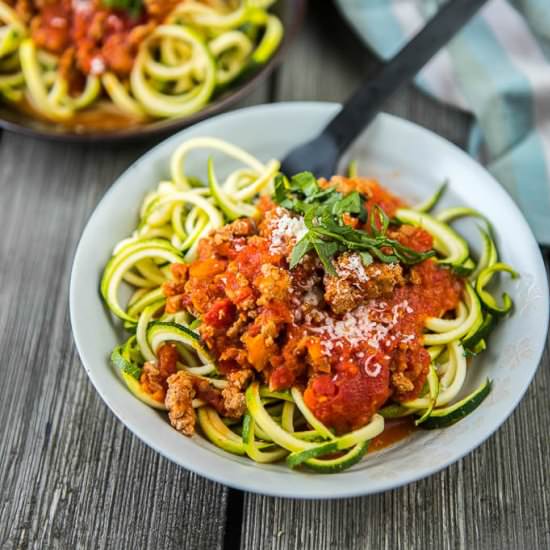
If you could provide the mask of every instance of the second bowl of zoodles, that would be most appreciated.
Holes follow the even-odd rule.
[[[45,131],[49,128],[54,135],[128,135],[146,129],[174,127],[174,120],[196,121],[202,112],[209,113],[246,89],[271,66],[272,61],[299,22],[302,2],[295,7],[287,2],[266,0],[172,0],[161,2],[154,0],[93,0],[76,2],[60,0],[45,3],[25,0],[0,0],[0,105],[4,106],[0,116],[10,122]]]

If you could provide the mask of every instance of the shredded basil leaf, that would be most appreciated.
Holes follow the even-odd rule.
[[[128,12],[132,17],[136,17],[140,15],[143,8],[143,0],[102,0],[102,4],[107,8],[123,10]]]
[[[367,267],[373,263],[373,258],[371,254],[367,252],[360,252],[359,254],[361,258],[362,262],[365,267]]]
[[[312,250],[313,246],[311,242],[309,233],[307,233],[294,247],[291,255],[289,265],[290,269],[293,269],[310,250]]]
[[[365,199],[358,191],[354,191],[335,201],[332,207],[332,214],[336,216],[346,213],[359,215],[364,214],[366,210],[364,205]]]
[[[291,188],[296,191],[300,192],[307,197],[308,196],[313,196],[321,190],[317,181],[317,180],[311,172],[302,172],[292,177],[291,182]]]
[[[310,241],[326,271],[328,274],[336,276],[337,273],[332,263],[332,258],[340,249],[338,243],[325,241],[316,237],[310,237]]]
[[[364,265],[370,265],[375,258],[384,263],[402,262],[411,266],[435,255],[434,251],[418,252],[389,237],[387,233],[389,226],[393,223],[381,207],[375,204],[368,216],[366,209],[366,197],[357,191],[353,191],[344,195],[332,187],[322,189],[312,172],[303,172],[293,176],[290,180],[281,174],[276,177],[274,199],[277,204],[295,213],[303,216],[308,232],[295,246],[290,259],[290,268],[295,267],[307,252],[314,250],[328,273],[336,275],[332,260],[337,253],[347,250],[359,251]],[[344,222],[344,215],[354,217],[368,226],[370,232],[354,228]]]

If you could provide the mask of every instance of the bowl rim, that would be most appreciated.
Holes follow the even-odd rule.
[[[286,26],[282,40],[273,56],[250,76],[246,78],[233,89],[229,89],[218,98],[197,112],[185,117],[154,120],[142,126],[133,127],[129,129],[110,131],[97,131],[80,133],[68,130],[48,130],[47,126],[41,127],[3,118],[0,111],[0,134],[2,130],[18,134],[50,141],[91,144],[95,143],[106,144],[141,141],[150,138],[166,136],[170,133],[181,130],[220,113],[247,96],[280,65],[303,24],[308,0],[285,0],[293,4],[291,22]],[[7,110],[18,114],[17,109],[10,109],[8,104]],[[32,120],[30,116],[22,114],[26,120]]]
[[[165,449],[142,433],[137,423],[125,416],[123,411],[106,395],[82,355],[81,334],[75,322],[77,307],[76,281],[82,253],[82,241],[93,221],[94,217],[117,187],[122,184],[121,179],[150,156],[154,158],[154,152],[170,140],[174,141],[187,130],[184,129],[168,138],[143,154],[123,172],[107,190],[93,211],[86,224],[76,249],[70,279],[70,318],[73,336],[83,366],[98,393],[117,418],[135,435],[147,445],[165,457],[188,470],[212,480],[240,490],[277,497],[307,499],[338,499],[375,494],[400,487],[430,476],[457,462],[482,444],[502,426],[514,411],[525,394],[539,366],[547,341],[543,338],[534,342],[535,349],[529,362],[534,365],[531,372],[518,392],[507,399],[505,411],[483,431],[451,456],[434,465],[419,467],[415,473],[397,481],[383,481],[377,488],[373,489],[359,485],[347,490],[334,493],[332,484],[327,484],[325,489],[309,488],[305,493],[298,496],[290,494],[288,490],[269,483],[269,473],[265,471],[266,481],[262,487],[257,487],[243,475],[239,480],[230,479],[221,471],[212,471],[197,462],[189,463],[184,462],[179,455]],[[395,123],[401,124],[430,138],[441,141],[465,162],[474,164],[487,174],[516,212],[517,221],[522,224],[534,243],[536,242],[532,232],[519,209],[508,194],[485,169],[458,147],[438,134],[410,121],[391,114],[381,113],[379,116]],[[325,102],[283,102],[272,104],[252,106],[220,115],[215,120],[237,119],[244,114],[258,112],[276,111],[282,109],[294,109],[297,113],[304,109],[316,109],[320,112],[335,114],[341,105],[337,103]],[[536,263],[533,267],[542,284],[542,295],[543,309],[548,312],[543,323],[543,333],[547,335],[550,315],[548,281],[541,252],[537,245]],[[323,477],[322,474],[308,474],[314,477]],[[213,122],[207,119],[204,124]]]

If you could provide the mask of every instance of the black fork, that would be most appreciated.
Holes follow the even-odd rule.
[[[385,101],[403,85],[409,82],[420,70],[471,18],[487,0],[449,0],[416,36],[408,43],[388,63],[380,63],[366,81],[344,105],[342,109],[329,123],[321,133],[311,141],[304,143],[287,154],[282,163],[282,172],[289,176],[302,171],[311,171],[318,177],[329,177],[336,173],[337,165],[341,156],[353,141],[375,117]]]

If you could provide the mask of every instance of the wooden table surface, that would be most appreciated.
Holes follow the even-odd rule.
[[[339,501],[295,501],[240,493],[197,476],[169,462],[134,437],[112,414],[95,391],[82,368],[72,340],[68,308],[68,292],[71,263],[81,231],[96,204],[114,179],[152,143],[107,148],[56,144],[3,133],[0,148],[0,548],[121,549],[363,549],[537,549],[550,548],[550,406],[550,360],[548,346],[536,376],[520,406],[499,431],[472,454],[435,476],[384,494]],[[344,100],[367,73],[371,58],[328,2],[317,2],[282,68],[242,105],[285,100]],[[387,110],[424,125],[463,147],[470,123],[468,116],[439,105],[409,87],[387,103]]]

